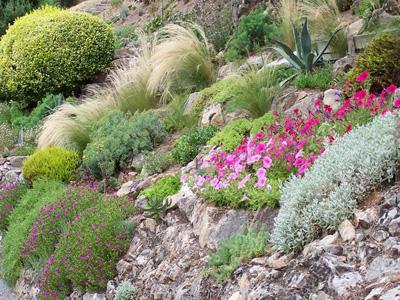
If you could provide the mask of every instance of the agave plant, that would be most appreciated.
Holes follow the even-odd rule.
[[[271,47],[284,58],[295,68],[300,72],[310,72],[322,58],[334,37],[341,29],[336,30],[332,35],[329,40],[324,47],[320,54],[313,50],[312,45],[311,37],[308,28],[308,22],[306,17],[301,25],[301,29],[299,31],[292,22],[291,24],[292,30],[295,46],[296,51],[294,53],[289,46],[282,42],[275,40],[271,39],[271,42],[277,44],[278,47]]]

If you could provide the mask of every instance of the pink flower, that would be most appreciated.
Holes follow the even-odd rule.
[[[52,265],[54,262],[54,256],[52,256],[46,261],[48,265]]]
[[[219,178],[214,178],[210,181],[210,185],[214,187],[216,187],[216,185],[217,185],[219,180],[217,179]]]
[[[268,156],[266,156],[262,158],[263,166],[265,169],[269,169],[270,168],[272,164],[272,159]]]
[[[255,163],[257,162],[261,159],[261,155],[256,154],[258,155],[253,155],[248,158],[247,163],[248,164],[250,165]]]
[[[256,151],[259,155],[260,154],[266,151],[267,145],[266,147],[266,143],[262,142],[260,143],[256,146]]]
[[[354,99],[359,100],[361,100],[365,98],[367,93],[367,91],[365,90],[360,90],[362,91],[357,91],[354,95]]]
[[[203,176],[198,176],[196,181],[196,185],[200,187],[202,187],[204,184],[206,180]]]
[[[386,88],[386,92],[390,94],[394,94],[397,88],[394,84],[391,84],[390,86]]]
[[[393,105],[394,108],[399,108],[400,106],[400,98],[396,98],[398,99],[394,100]]]
[[[256,174],[258,178],[263,177],[265,177],[266,171],[267,170],[263,168],[259,168],[256,172]]]
[[[316,100],[314,104],[315,107],[316,105],[316,107],[321,105],[322,101],[323,100],[319,98],[319,99]]]
[[[250,179],[251,178],[251,174],[247,174],[239,183],[238,185],[238,189],[244,188],[246,184]]]
[[[180,176],[180,181],[182,184],[186,182],[188,178],[188,175],[184,174],[182,174],[181,178]]]
[[[265,177],[260,177],[262,178],[259,178],[257,183],[255,185],[256,188],[264,187],[267,182],[267,181]]]
[[[256,134],[256,139],[262,139],[264,137],[264,133],[262,132],[260,132]]]
[[[301,175],[308,170],[308,164],[306,163],[307,164],[303,164],[298,171],[298,174]]]
[[[356,78],[356,82],[362,83],[366,81],[368,79],[369,75],[370,74],[366,71],[363,71],[363,72],[359,74]]]

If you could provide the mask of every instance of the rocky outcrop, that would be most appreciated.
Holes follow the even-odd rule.
[[[13,183],[22,179],[22,169],[23,161],[27,158],[24,156],[14,156],[12,157],[4,158],[0,158],[0,184],[4,184]]]
[[[235,271],[232,281],[220,285],[207,274],[207,253],[227,237],[237,232],[244,223],[251,223],[260,215],[238,210],[226,210],[213,207],[200,200],[189,188],[185,187],[176,195],[171,198],[173,209],[166,216],[163,222],[157,223],[153,220],[139,217],[135,236],[127,254],[118,264],[118,277],[109,282],[106,295],[107,299],[112,299],[117,285],[124,280],[130,280],[137,288],[139,292],[138,299],[227,299],[231,300],[252,299],[397,299],[400,289],[400,183],[382,193],[375,193],[373,199],[367,203],[368,207],[356,212],[352,219],[344,221],[337,232],[331,232],[320,239],[307,245],[302,253],[286,255],[275,253],[268,257],[260,257],[244,264]]]

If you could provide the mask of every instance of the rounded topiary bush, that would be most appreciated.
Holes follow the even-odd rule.
[[[40,99],[47,93],[69,92],[82,82],[89,79],[112,62],[114,51],[114,38],[111,28],[99,18],[85,13],[68,11],[52,7],[44,7],[16,20],[14,24],[10,26],[0,42],[0,97],[21,101],[27,103]]]
[[[34,154],[28,157],[23,166],[23,176],[27,179],[33,181],[39,178],[53,179],[68,182],[72,180],[75,173],[81,162],[80,158],[77,152],[57,147],[50,147],[41,150],[37,150]]]
[[[378,92],[384,87],[393,83],[399,86],[400,82],[400,37],[386,33],[377,36],[370,42],[361,54],[357,57],[355,65],[349,73],[348,78],[350,82],[354,82],[355,79],[361,72],[366,71],[370,74],[369,79],[371,86],[371,91]]]

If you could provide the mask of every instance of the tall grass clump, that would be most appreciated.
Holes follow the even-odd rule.
[[[158,32],[153,54],[150,61],[152,68],[152,72],[149,78],[149,89],[154,93],[162,90],[164,99],[171,92],[190,89],[194,90],[204,88],[211,84],[215,79],[215,72],[212,60],[212,47],[208,42],[204,32],[201,27],[193,24],[183,23],[182,25],[172,24],[167,25]]]
[[[292,21],[295,25],[299,23],[301,15],[298,6],[298,0],[282,0],[280,4],[278,15],[280,16],[280,22],[279,20],[277,31],[278,29],[279,40],[283,42],[287,45],[293,50],[295,49],[295,43],[292,31],[292,25],[291,27]]]
[[[310,22],[312,32],[315,37],[322,42],[327,42],[337,29],[345,27],[336,0],[305,0],[299,5],[303,14],[307,17]],[[341,30],[334,36],[330,45],[330,48],[333,53],[341,56],[345,56],[347,52],[347,37],[345,30]]]

